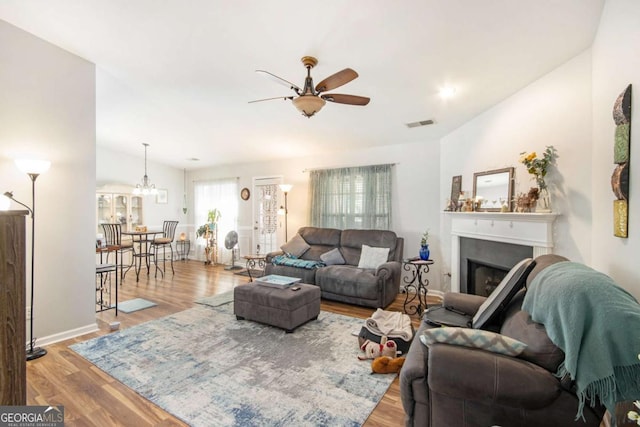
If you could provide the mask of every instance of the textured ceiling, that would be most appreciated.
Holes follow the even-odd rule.
[[[431,143],[587,48],[594,38],[604,0],[413,0],[391,2],[387,0],[260,1],[256,0],[1,0],[0,18],[97,64],[97,144],[143,157],[143,142],[150,143],[148,159],[181,168],[187,168],[306,155],[333,150],[414,142]],[[356,69],[360,77],[332,92],[368,96],[372,102],[364,107],[328,103],[317,115],[309,119],[300,115],[290,101],[278,100],[249,104],[250,100],[294,94],[289,89],[255,72],[256,68],[266,70],[303,87],[306,72],[299,59],[305,55],[317,56],[319,63],[312,71],[315,83],[346,67]],[[456,86],[456,96],[445,101],[438,96],[438,89],[446,85]],[[409,129],[404,124],[432,118],[436,124]]]

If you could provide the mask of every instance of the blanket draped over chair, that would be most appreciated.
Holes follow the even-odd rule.
[[[635,298],[626,291],[615,284],[611,278],[582,264],[570,262],[561,262],[548,267],[535,277],[526,294],[522,308],[529,313],[534,321],[543,324],[550,339],[565,352],[565,358],[556,375],[561,377],[568,373],[576,384],[579,403],[576,419],[581,418],[586,398],[595,405],[596,397],[614,415],[616,402],[640,399],[640,306]]]

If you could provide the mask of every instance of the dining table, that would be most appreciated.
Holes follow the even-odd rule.
[[[143,231],[122,231],[121,234],[127,236],[131,236],[133,244],[133,248],[134,266],[136,274],[136,282],[139,282],[139,276],[143,262],[146,266],[147,274],[149,274],[150,268],[150,258],[154,255],[150,251],[150,246],[157,235],[163,235],[163,230],[145,230]],[[156,268],[159,268],[156,262]]]

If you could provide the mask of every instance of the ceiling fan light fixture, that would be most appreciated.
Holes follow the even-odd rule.
[[[314,95],[302,95],[298,97],[293,99],[292,101],[295,107],[305,116],[309,118],[321,110],[326,103],[324,99]]]

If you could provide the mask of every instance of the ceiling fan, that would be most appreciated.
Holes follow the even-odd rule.
[[[305,116],[309,118],[319,111],[325,105],[326,101],[337,103],[363,106],[369,104],[370,98],[360,96],[343,94],[323,93],[339,87],[353,80],[358,77],[358,73],[349,68],[344,69],[324,79],[314,87],[310,71],[319,62],[315,57],[305,56],[301,60],[307,71],[307,75],[304,85],[302,89],[296,85],[267,71],[261,70],[256,70],[256,72],[265,74],[273,80],[288,87],[295,92],[297,96],[283,96],[250,101],[252,103],[278,99],[291,100],[296,108]]]

